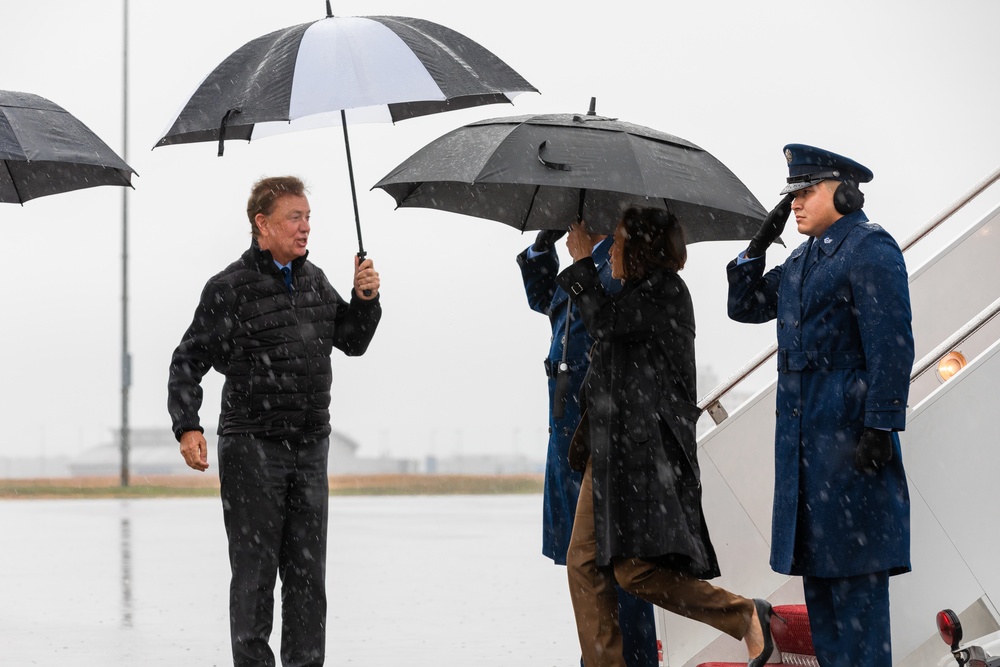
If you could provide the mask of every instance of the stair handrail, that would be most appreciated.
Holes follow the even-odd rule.
[[[911,384],[931,368],[935,366],[946,354],[954,349],[994,319],[1000,312],[1000,298],[998,298],[952,335],[936,347],[913,366],[910,380]]]
[[[949,207],[945,209],[912,236],[900,249],[905,252],[941,224],[964,207],[984,191],[1000,179],[1000,167],[999,167],[959,198]]]
[[[767,360],[774,356],[777,350],[777,343],[773,342],[758,354],[725,382],[719,385],[699,401],[698,406],[702,411],[707,411],[717,426],[728,417],[728,413],[721,404],[721,398],[751,374],[761,367]]]
[[[749,362],[699,401],[698,408],[709,413],[716,425],[721,424],[729,415],[721,403],[721,399],[759,368],[777,352],[777,345],[775,341],[759,353]],[[901,248],[904,253],[977,197],[1000,179],[1000,166],[975,185],[911,236]]]

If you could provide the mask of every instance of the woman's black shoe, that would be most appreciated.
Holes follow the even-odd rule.
[[[756,598],[753,600],[763,637],[764,647],[760,654],[748,661],[748,667],[763,667],[767,662],[773,651],[774,646],[770,627],[770,623],[773,611],[771,604],[764,600]]]

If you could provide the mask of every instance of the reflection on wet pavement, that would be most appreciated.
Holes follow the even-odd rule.
[[[496,496],[332,498],[327,572],[329,603],[327,664],[361,666],[572,665],[578,652],[564,569],[540,555],[540,496]],[[228,561],[219,499],[145,500],[33,500],[0,502],[0,664],[86,667],[231,665],[228,632]],[[277,623],[271,644],[277,648],[280,638]]]
[[[121,517],[121,537],[120,541],[121,557],[121,585],[122,627],[128,628],[132,626],[132,599],[131,580],[132,576],[131,567],[131,532],[130,519],[126,516]]]

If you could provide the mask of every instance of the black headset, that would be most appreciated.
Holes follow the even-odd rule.
[[[833,201],[836,211],[844,215],[852,213],[864,207],[864,195],[859,189],[854,180],[841,180],[841,173],[837,171],[826,171],[807,174],[788,178],[787,183],[792,183],[822,180],[840,180],[838,187],[834,191]]]
[[[836,210],[843,215],[847,215],[863,208],[864,202],[864,195],[853,181],[841,181],[834,193],[834,205]]]

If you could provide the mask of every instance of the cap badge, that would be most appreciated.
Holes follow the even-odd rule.
[[[790,149],[786,149],[784,152],[786,160],[788,164],[791,164],[793,157],[792,153]]]

